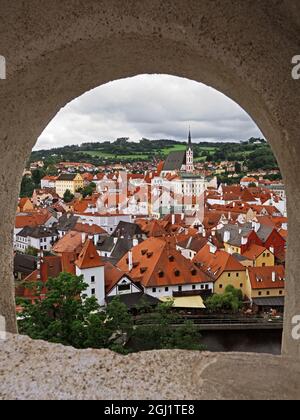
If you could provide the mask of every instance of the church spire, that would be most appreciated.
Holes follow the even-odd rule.
[[[188,145],[191,146],[192,145],[191,130],[189,125],[188,143]]]
[[[189,173],[193,173],[194,169],[193,158],[193,154],[192,141],[191,130],[189,126],[188,143],[186,153],[186,172]]]

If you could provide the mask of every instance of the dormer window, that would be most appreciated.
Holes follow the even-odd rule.
[[[173,255],[170,255],[169,257],[169,261],[172,262],[174,262],[175,259]]]
[[[194,267],[191,271],[192,276],[195,276],[197,273],[197,271]]]
[[[180,275],[180,271],[179,270],[175,270],[174,273],[176,277],[179,277]]]
[[[142,251],[141,249],[141,254],[144,255],[147,253],[147,249],[143,249]]]
[[[151,258],[153,256],[153,252],[148,252],[147,254],[147,258]]]
[[[165,277],[164,276],[164,272],[161,270],[160,272],[159,270],[158,276],[161,278]]]
[[[147,271],[147,267],[141,267],[140,270],[141,275],[142,274],[146,272]]]

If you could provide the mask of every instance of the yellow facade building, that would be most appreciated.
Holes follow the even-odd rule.
[[[201,266],[215,278],[214,289],[214,293],[219,294],[223,294],[227,286],[230,285],[242,291],[243,295],[249,298],[251,293],[250,286],[247,276],[246,269],[239,261],[230,254],[225,251],[216,249],[217,248],[208,244],[201,249],[195,256],[193,261]]]
[[[67,190],[69,190],[73,195],[79,189],[84,187],[84,181],[82,176],[78,173],[79,174],[61,174],[56,181],[56,193],[62,198]]]

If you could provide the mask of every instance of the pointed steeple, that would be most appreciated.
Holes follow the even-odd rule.
[[[193,158],[193,152],[192,141],[191,130],[189,126],[188,141],[188,143],[186,151],[186,169],[185,169],[187,173],[193,173],[194,169]]]
[[[189,127],[188,141],[188,145],[191,146],[192,146],[192,141],[191,132],[190,125]]]

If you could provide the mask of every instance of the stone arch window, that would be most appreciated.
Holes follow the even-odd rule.
[[[105,0],[101,3],[87,1],[82,8],[82,2],[61,2],[59,8],[54,2],[47,9],[35,2],[27,2],[25,14],[21,4],[10,8],[7,2],[3,2],[1,29],[6,38],[1,44],[6,56],[7,68],[6,80],[0,80],[0,108],[1,112],[0,155],[2,159],[0,167],[1,183],[6,186],[1,190],[0,213],[7,216],[0,220],[1,241],[0,246],[0,274],[1,284],[0,313],[5,317],[7,330],[17,332],[12,277],[12,232],[20,182],[25,162],[39,135],[61,107],[88,90],[112,80],[143,73],[168,73],[206,83],[235,100],[252,116],[272,146],[280,165],[287,191],[289,223],[294,227],[290,232],[287,261],[287,289],[285,321],[283,340],[283,353],[299,360],[300,342],[292,337],[293,320],[300,312],[300,286],[298,275],[300,269],[299,242],[300,173],[299,168],[300,144],[299,140],[300,124],[299,113],[300,91],[298,82],[291,77],[291,59],[299,49],[298,39],[300,16],[296,1],[272,2],[271,9],[267,3],[255,7],[248,2],[216,2],[191,0],[188,8],[185,2],[136,2],[113,3]],[[272,379],[263,381],[253,380],[253,389],[244,391],[241,378],[240,394],[247,397],[253,392],[254,397],[272,396]],[[245,374],[252,370],[258,374],[258,360],[255,355]],[[224,388],[219,387],[220,395],[228,396],[230,392],[223,382]],[[281,368],[287,372],[292,363],[290,358]],[[22,34],[22,48],[14,41]],[[295,375],[297,364],[289,373]],[[291,396],[295,391],[288,387]]]

